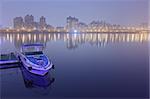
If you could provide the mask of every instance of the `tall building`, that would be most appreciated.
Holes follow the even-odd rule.
[[[84,28],[88,26],[88,25],[82,22],[79,22],[78,25],[79,28]]]
[[[28,29],[33,29],[34,27],[34,17],[31,15],[26,15],[24,19],[25,21],[25,28]]]
[[[47,24],[46,23],[46,18],[43,16],[40,17],[40,22],[39,22],[41,30],[42,29],[46,28]]]
[[[46,28],[51,31],[54,31],[54,27],[51,25],[47,25]]]
[[[93,21],[88,25],[89,29],[93,29],[93,30],[97,29],[97,30],[110,29],[116,27],[114,28],[119,28],[119,26],[117,25],[114,26],[109,23],[107,23],[104,21]]]
[[[77,30],[78,29],[78,25],[79,21],[77,18],[69,16],[68,18],[67,16],[67,24],[66,28],[70,31]]]
[[[33,22],[34,29],[39,30],[39,23],[37,22]]]
[[[17,18],[14,18],[13,22],[15,30],[16,29],[21,29],[24,25],[23,18],[21,17],[16,17]]]
[[[83,31],[87,30],[88,26],[88,25],[82,22],[79,22],[78,25],[78,31],[82,32],[81,31],[83,32]]]

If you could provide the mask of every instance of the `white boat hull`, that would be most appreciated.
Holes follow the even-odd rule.
[[[30,62],[25,61],[28,59],[25,57],[25,56],[19,53],[17,55],[19,59],[25,68],[30,72],[34,74],[40,75],[43,76],[49,72],[49,70],[54,66],[52,65],[54,64],[50,63],[46,66],[42,68],[40,68],[33,65],[36,65]]]
[[[33,66],[30,66],[24,62],[22,61],[23,66],[30,72],[34,74],[41,75],[43,76],[49,72],[49,70],[53,67],[51,66],[53,65],[49,66],[49,68],[44,70],[45,69],[37,69],[33,68],[30,70],[29,68]]]

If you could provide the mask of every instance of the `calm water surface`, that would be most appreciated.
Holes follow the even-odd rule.
[[[20,68],[2,69],[0,70],[1,82],[1,95],[2,99],[12,98],[16,99],[20,99],[20,97],[41,99],[55,97],[92,97],[121,98],[148,98],[149,90],[149,59],[148,38],[148,34],[136,34],[126,33],[118,34],[112,33],[114,34],[107,33],[103,34],[93,33],[83,34],[49,33],[51,34],[45,33],[40,34],[38,33],[0,33],[0,49],[1,53],[9,53],[19,49],[22,44],[33,43],[39,42],[45,44],[44,52],[52,61],[55,65],[55,70],[51,70],[46,76],[42,77],[31,74],[25,69],[21,66]]]

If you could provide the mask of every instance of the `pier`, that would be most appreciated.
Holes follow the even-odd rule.
[[[0,69],[4,69],[11,68],[19,67],[20,65],[19,64],[20,62],[17,58],[14,53],[10,52],[12,53],[6,54],[1,54],[0,57]]]

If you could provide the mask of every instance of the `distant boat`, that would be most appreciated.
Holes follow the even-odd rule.
[[[42,44],[24,44],[26,45],[22,45],[21,51],[18,51],[16,54],[19,59],[22,63],[25,68],[30,72],[35,74],[43,76],[52,68],[54,68],[54,66],[50,60],[47,56],[43,54],[44,45]]]

